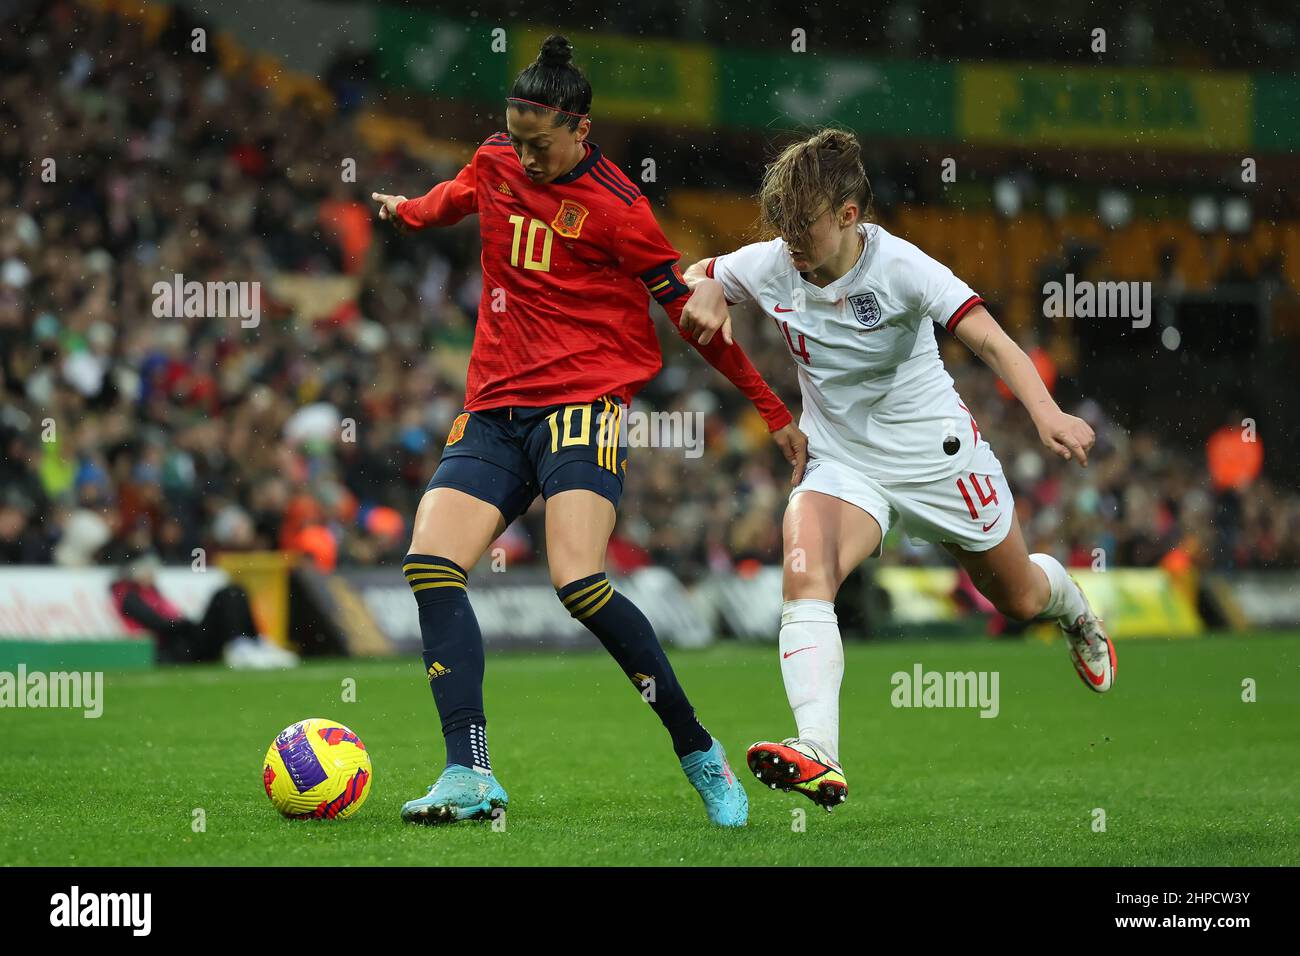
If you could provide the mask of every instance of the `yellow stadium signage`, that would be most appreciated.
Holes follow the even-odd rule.
[[[1109,632],[1119,638],[1152,637],[1187,637],[1201,634],[1204,629],[1203,622],[1189,598],[1174,587],[1168,572],[1159,568],[1119,568],[1100,572],[1071,568],[1070,572],[1086,594],[1096,613],[1105,620]],[[1053,627],[1053,635],[1059,636]]]
[[[1204,76],[1190,71],[1086,68],[973,66],[957,70],[957,121],[959,136],[972,141],[1020,146],[1135,146],[1215,150],[1247,146],[1251,137],[1253,110],[1250,78],[1247,74],[1219,73]]]

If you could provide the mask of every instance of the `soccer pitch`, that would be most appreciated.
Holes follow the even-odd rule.
[[[1119,671],[1115,691],[1100,697],[1082,687],[1061,644],[973,642],[847,643],[841,747],[851,800],[830,815],[796,794],[763,789],[744,768],[744,748],[755,739],[792,734],[775,648],[724,645],[670,655],[704,722],[723,742],[751,797],[750,825],[740,832],[714,829],[680,770],[658,721],[604,653],[489,657],[486,691],[493,765],[512,800],[504,821],[437,827],[404,826],[397,809],[432,783],[443,761],[435,710],[418,661],[333,660],[282,673],[230,672],[216,667],[107,675],[103,717],[90,720],[71,710],[7,710],[0,714],[9,744],[0,757],[0,858],[8,865],[1016,865],[1295,865],[1300,863],[1300,634],[1159,641],[1118,641]],[[374,761],[374,788],[356,817],[345,821],[283,821],[262,791],[261,760],[274,734],[308,715],[345,722],[362,737]],[[894,708],[892,673],[924,670],[998,672],[999,711],[991,720],[974,709]],[[1243,702],[1243,680],[1255,681],[1257,701]],[[341,702],[347,678],[355,679],[356,702]]]

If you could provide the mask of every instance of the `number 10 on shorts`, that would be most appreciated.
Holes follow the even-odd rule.
[[[592,415],[592,407],[588,405],[570,405],[564,407],[563,429],[557,423],[559,411],[552,412],[546,418],[549,425],[552,441],[551,452],[558,452],[561,447],[580,446],[589,445]],[[573,420],[575,412],[579,415],[579,434],[573,435]]]

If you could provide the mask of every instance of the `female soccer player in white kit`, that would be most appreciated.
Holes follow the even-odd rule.
[[[716,333],[732,340],[727,305],[751,300],[776,321],[797,364],[803,402],[800,426],[809,439],[808,467],[791,495],[784,519],[783,605],[779,644],[784,682],[799,736],[752,745],[748,765],[765,784],[797,790],[829,810],[847,798],[847,786],[838,758],[838,701],[844,658],[833,604],[837,591],[854,566],[879,552],[883,536],[897,519],[911,536],[943,545],[967,571],[978,588],[1007,618],[1057,620],[1064,631],[1075,670],[1090,690],[1109,691],[1116,671],[1114,646],[1080,589],[1055,557],[1027,552],[1001,465],[957,393],[937,351],[936,324],[965,343],[1004,381],[1030,414],[1044,446],[1084,467],[1095,436],[1087,422],[1060,411],[1027,356],[1003,331],[970,287],[920,249],[867,220],[870,190],[853,133],[826,128],[787,149],[766,169],[759,198],[763,225],[780,237],[693,264],[684,276],[693,291],[681,325],[705,343]]]

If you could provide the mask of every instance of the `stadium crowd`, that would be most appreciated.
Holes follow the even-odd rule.
[[[401,148],[369,152],[348,124],[304,109],[282,108],[250,76],[222,74],[211,56],[177,57],[146,41],[138,26],[67,2],[45,6],[36,27],[0,32],[0,154],[0,563],[117,564],[148,551],[171,563],[190,563],[195,552],[284,548],[307,554],[320,565],[395,563],[407,549],[409,522],[460,405],[479,292],[476,221],[412,237],[378,228],[365,197],[378,185],[420,190],[456,171],[419,162]],[[992,374],[966,355],[949,368],[1007,471],[1031,550],[1051,551],[1075,565],[1090,565],[1101,548],[1108,565],[1155,565],[1175,555],[1200,567],[1300,567],[1300,499],[1260,476],[1236,489],[1214,487],[1195,454],[1114,424],[1102,406],[1058,384],[1062,404],[1093,423],[1099,440],[1087,471],[1048,458],[1022,409],[998,393]],[[747,404],[659,318],[666,366],[633,407],[702,414],[707,452],[691,458],[680,448],[634,448],[610,561],[617,570],[659,563],[685,576],[780,561],[780,527],[789,470]],[[154,283],[196,281],[258,283],[259,323],[247,328],[238,316],[159,316]],[[756,319],[738,322],[738,335],[765,376],[797,412],[798,389],[787,346],[774,327]],[[498,542],[513,562],[540,560],[540,516],[536,508]],[[892,560],[935,562],[939,556],[891,535]],[[356,159],[357,182],[340,181],[341,157]]]

